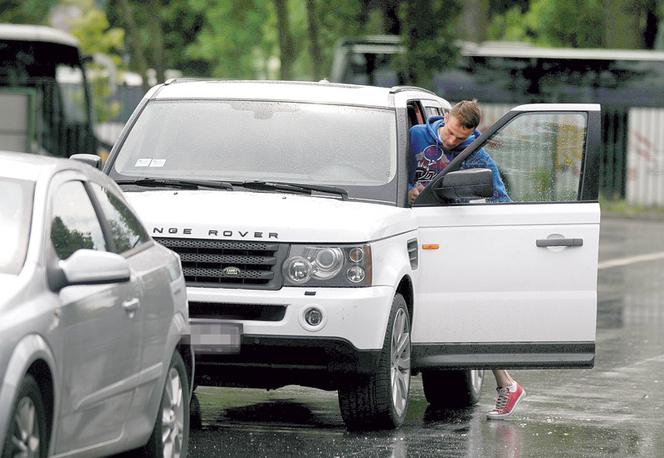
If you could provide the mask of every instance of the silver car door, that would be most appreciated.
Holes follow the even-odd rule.
[[[137,382],[140,365],[140,337],[141,325],[134,307],[138,291],[134,280],[130,282],[105,285],[67,286],[60,291],[59,327],[61,331],[61,358],[60,375],[62,382],[60,417],[56,434],[56,452],[85,448],[101,443],[122,440],[125,421]],[[50,231],[52,255],[58,259],[66,259],[79,248],[106,250],[108,245],[96,213],[82,182],[74,180],[52,184],[54,189],[50,213]]]
[[[106,187],[94,183],[90,183],[94,196],[106,218],[111,234],[113,251],[124,256],[128,260],[133,275],[140,281],[141,289],[140,299],[143,324],[141,348],[141,383],[135,399],[142,401],[133,403],[129,416],[129,434],[135,430],[130,424],[152,424],[155,410],[160,400],[161,388],[158,384],[163,380],[171,357],[166,347],[168,332],[175,314],[174,294],[178,293],[171,290],[172,275],[179,275],[175,258],[168,250],[154,243],[133,211],[127,206],[122,197]],[[179,295],[184,295],[185,291],[180,291]]]

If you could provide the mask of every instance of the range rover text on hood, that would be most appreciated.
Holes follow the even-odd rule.
[[[206,229],[198,229],[183,227],[174,227],[154,226],[151,231],[153,236],[168,235],[189,235],[209,238],[246,239],[272,239],[277,240],[279,237],[278,232],[241,230]]]

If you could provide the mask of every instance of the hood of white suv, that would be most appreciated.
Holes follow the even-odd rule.
[[[169,237],[264,241],[332,243],[348,243],[367,242],[416,229],[415,223],[410,210],[386,205],[347,201],[330,198],[305,196],[281,193],[230,191],[158,191],[124,192],[151,234],[156,237]]]

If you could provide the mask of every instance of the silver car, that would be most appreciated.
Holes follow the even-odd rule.
[[[116,185],[99,171],[76,161],[0,152],[0,446],[1,457],[102,456],[143,447],[149,456],[186,456],[188,440],[189,410],[193,362],[188,343],[189,331],[185,288],[179,257],[152,240]]]

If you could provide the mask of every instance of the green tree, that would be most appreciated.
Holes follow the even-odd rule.
[[[190,4],[193,8],[204,12],[203,24],[193,43],[187,47],[186,52],[189,57],[206,61],[213,76],[228,78],[237,78],[274,77],[274,71],[271,66],[271,59],[277,55],[277,38],[276,15],[271,3],[267,3],[260,0],[247,0],[241,3],[222,0],[190,0]]]
[[[0,22],[6,23],[27,24],[39,24],[44,25],[48,23],[48,18],[52,7],[58,4],[58,0],[2,0],[2,5],[0,8]]]
[[[191,75],[206,75],[210,72],[205,60],[193,59],[187,52],[187,47],[196,40],[203,24],[206,2],[191,0],[115,0],[106,3],[106,12],[111,24],[125,29],[126,49],[130,69],[142,75],[147,84],[146,74],[149,67],[157,71],[157,81],[164,81],[166,69],[185,69]]]
[[[104,11],[97,8],[92,0],[67,0],[63,3],[77,6],[82,13],[80,17],[73,19],[70,24],[70,31],[79,41],[81,50],[84,55],[93,55],[102,54],[110,58],[113,64],[113,71],[121,65],[121,53],[124,47],[124,30],[116,27],[111,27]],[[108,98],[111,94],[111,86],[117,82],[111,80],[115,75],[110,69],[96,63],[92,62],[87,64],[88,76],[92,88],[94,109],[98,121],[103,122],[118,114],[120,108],[118,102],[108,103]]]
[[[432,87],[432,76],[438,71],[455,62],[459,54],[458,47],[455,43],[456,37],[456,26],[461,6],[460,0],[445,1],[441,0],[413,0],[401,3],[401,18],[404,25],[402,29],[402,38],[406,46],[407,50],[401,61],[402,72],[406,83],[428,87]]]
[[[490,39],[531,42],[541,46],[564,47],[573,47],[644,48],[651,48],[655,46],[659,23],[663,13],[655,0],[589,0],[580,3],[574,0],[532,0],[525,10],[522,5],[513,6],[492,18],[489,34]]]

